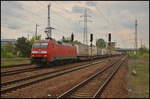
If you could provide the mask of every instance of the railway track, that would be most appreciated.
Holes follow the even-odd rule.
[[[55,77],[71,72],[85,68],[93,65],[96,64],[109,60],[110,59],[106,59],[102,61],[98,61],[86,64],[83,65],[83,64],[79,66],[72,67],[68,69],[69,68],[65,69],[56,71],[50,72],[45,73],[33,76],[20,79],[10,81],[6,82],[2,82],[1,85],[1,94],[5,94],[6,93],[11,92],[18,89],[19,88],[20,88],[34,84],[39,82],[45,80]]]
[[[3,72],[1,72],[1,76],[7,76],[17,74],[31,71],[34,71],[41,68],[34,66],[36,67],[27,68],[23,69],[11,70]]]
[[[9,66],[9,67],[1,67],[1,76],[9,76],[9,75],[14,75],[14,74],[24,73],[24,72],[31,72],[31,71],[34,71],[38,69],[42,69],[40,67],[37,67],[37,66],[35,67],[28,68],[30,66],[34,64],[21,64],[21,65],[14,65],[14,66]],[[14,68],[21,68],[22,69],[8,70],[9,71],[5,70],[5,69],[12,69],[13,68],[14,69]],[[2,69],[4,69],[4,73]],[[97,61],[97,60],[96,60]],[[52,66],[51,66],[52,67]],[[24,68],[25,67],[25,68]],[[22,68],[23,68],[23,69]]]
[[[35,71],[40,69],[45,69],[40,67],[40,66],[37,67],[37,66],[31,67],[30,69],[29,66],[33,65],[34,64],[20,65],[20,67],[19,67],[19,65],[18,66],[15,66],[16,68],[21,68],[21,69],[15,69],[15,70],[8,70],[8,71],[5,70],[4,72],[2,72],[3,70],[1,70],[1,76],[9,76],[9,75],[20,74],[20,73],[24,73],[24,72],[31,72],[31,71]],[[9,67],[10,68],[6,67],[6,69],[12,69],[13,68],[14,69],[14,67]],[[95,61],[97,61],[96,59]],[[51,67],[53,67],[52,65]],[[26,68],[24,68],[25,66]],[[3,69],[5,69],[4,67]],[[104,58],[105,59],[105,58]],[[23,69],[22,69],[23,68]]]
[[[24,72],[31,72],[31,71],[35,71],[39,69],[42,69],[43,68],[37,67],[36,65],[35,67],[28,68],[30,66],[34,64],[21,64],[21,65],[13,65],[13,66],[1,67],[1,76],[9,76],[9,75],[19,74],[19,73],[24,73]],[[5,69],[14,69],[14,68],[21,68],[22,69],[8,70],[9,71],[5,70]],[[101,59],[107,59],[108,57],[105,57]],[[3,72],[3,69],[4,69],[4,72]],[[115,58],[116,56],[114,56]],[[95,61],[97,61],[97,59]],[[53,66],[51,66],[52,68]],[[111,58],[111,57],[110,58]],[[25,67],[25,68],[24,67]],[[23,69],[22,68],[23,68]]]
[[[111,80],[112,78],[118,70],[119,68],[126,58],[125,56],[123,59],[122,57],[119,61],[115,62],[99,71],[85,80],[81,82],[65,92],[56,98],[96,98],[100,97],[101,94],[106,86]]]

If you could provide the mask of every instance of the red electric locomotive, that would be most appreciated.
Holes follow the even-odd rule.
[[[32,63],[50,63],[56,61],[61,60],[76,59],[77,55],[76,46],[74,46],[74,45],[62,42],[58,42],[54,40],[39,40],[35,42],[33,43],[35,44],[33,44],[31,53]]]

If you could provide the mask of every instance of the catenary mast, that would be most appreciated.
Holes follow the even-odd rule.
[[[49,4],[48,7],[48,27],[45,28],[45,33],[47,34],[47,38],[45,39],[52,39],[52,35],[51,32],[52,34],[52,29],[53,29],[55,28],[51,27],[50,20],[50,10],[51,4]]]

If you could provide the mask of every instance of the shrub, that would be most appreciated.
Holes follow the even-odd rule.
[[[16,57],[12,54],[14,53],[8,52],[7,52],[5,57],[9,58],[13,58]]]
[[[137,59],[138,57],[138,59],[143,58],[148,58],[149,57],[149,53],[145,52],[144,54],[144,52],[142,53],[138,52],[137,54],[131,53],[128,54],[129,57]]]

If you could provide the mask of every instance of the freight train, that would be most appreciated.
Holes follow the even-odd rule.
[[[36,41],[33,43],[31,53],[32,63],[39,64],[43,63],[47,64],[55,62],[73,60],[87,60],[92,58],[96,58],[105,57],[116,55],[120,55],[122,53],[115,51],[111,51],[111,52],[107,49],[102,49],[95,46],[90,47],[90,46],[83,44],[74,44],[66,43],[58,41],[56,41],[52,39],[53,40],[40,40]]]

